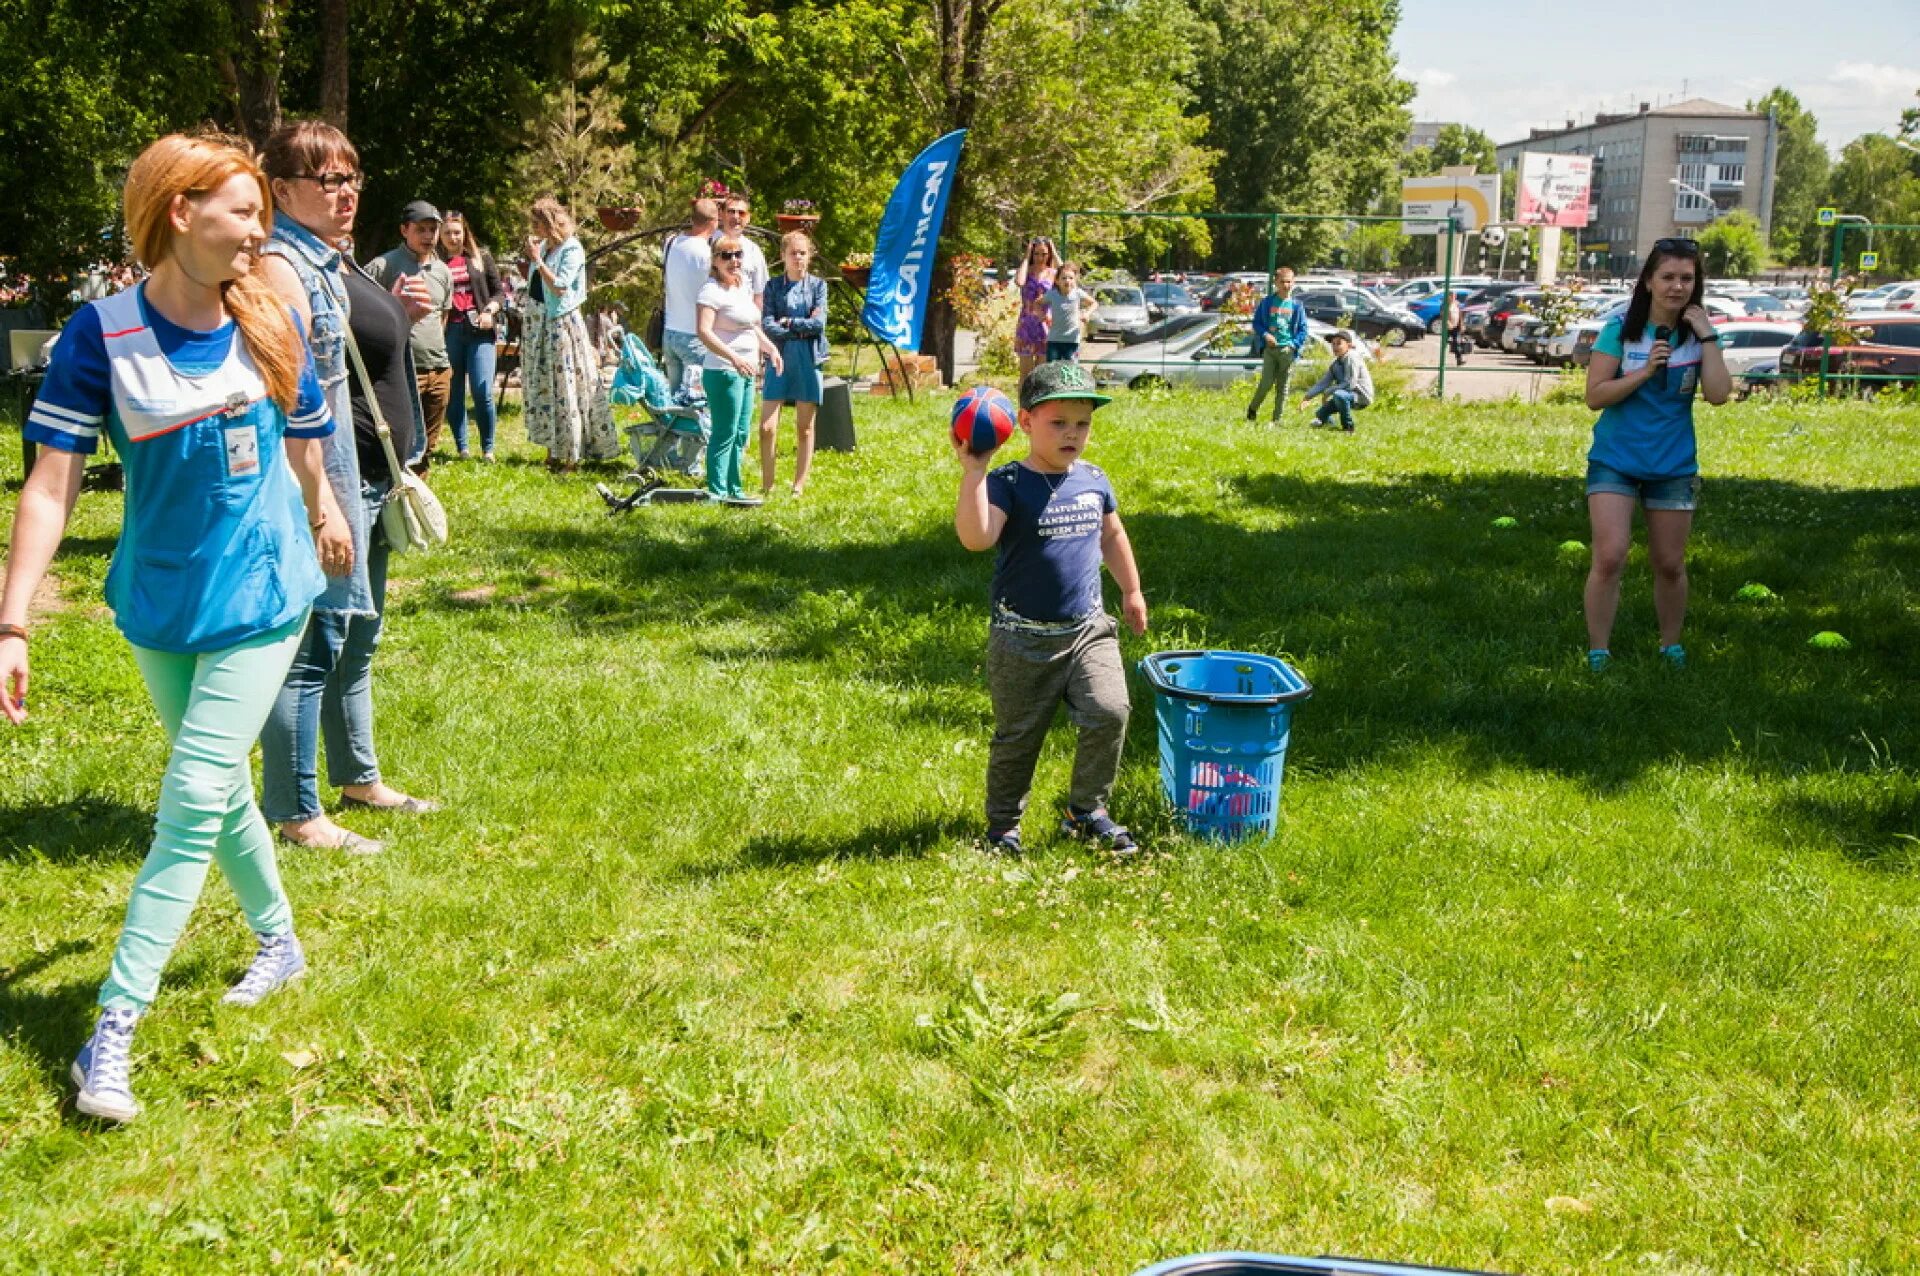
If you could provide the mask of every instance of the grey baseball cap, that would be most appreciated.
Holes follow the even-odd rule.
[[[1019,405],[1024,411],[1045,402],[1060,399],[1078,399],[1090,401],[1097,407],[1111,403],[1111,397],[1100,393],[1091,375],[1080,364],[1064,361],[1043,363],[1034,368],[1023,378],[1019,390]]]
[[[416,199],[407,204],[403,211],[401,221],[402,225],[423,221],[440,222],[444,220],[439,210],[427,201]]]

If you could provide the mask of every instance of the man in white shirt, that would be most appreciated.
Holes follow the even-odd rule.
[[[691,389],[698,377],[705,352],[697,337],[697,295],[710,278],[711,240],[719,220],[719,209],[712,199],[703,198],[693,201],[689,231],[672,237],[666,250],[663,269],[665,296],[661,365],[671,386]]]
[[[742,271],[757,304],[764,309],[764,293],[770,277],[767,261],[762,250],[746,230],[750,222],[750,201],[745,194],[735,193],[727,196],[722,208],[722,223],[720,233],[740,239],[745,254],[742,260]]]

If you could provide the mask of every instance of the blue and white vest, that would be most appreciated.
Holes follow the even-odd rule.
[[[106,423],[126,476],[126,506],[120,538],[106,579],[105,596],[125,637],[139,647],[181,653],[222,650],[281,627],[301,617],[325,587],[298,484],[283,454],[286,414],[274,400],[237,331],[223,365],[204,376],[186,376],[170,364],[142,312],[139,287],[93,303],[98,310],[110,374],[113,407]]]

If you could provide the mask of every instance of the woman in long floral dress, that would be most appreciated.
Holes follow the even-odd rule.
[[[1046,361],[1048,310],[1045,295],[1052,286],[1060,261],[1053,242],[1044,236],[1028,240],[1026,256],[1015,272],[1014,282],[1020,293],[1021,307],[1015,335],[1015,346],[1022,378],[1035,366]]]
[[[581,312],[587,289],[585,251],[575,235],[575,222],[565,206],[552,197],[541,197],[528,212],[531,234],[525,244],[531,294],[522,346],[522,380],[525,392],[525,423],[529,441],[548,450],[547,467],[569,473],[583,459],[608,459],[620,451],[595,349]]]

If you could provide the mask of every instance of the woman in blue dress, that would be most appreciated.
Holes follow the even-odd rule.
[[[776,435],[782,404],[795,404],[796,451],[791,493],[797,497],[804,492],[814,447],[814,421],[822,393],[820,368],[829,351],[824,332],[827,314],[827,286],[824,280],[808,273],[814,244],[804,231],[794,230],[782,236],[783,274],[770,279],[765,294],[762,327],[782,354],[780,367],[770,358],[763,362],[762,408],[759,423],[759,445],[763,498],[770,495],[776,480]]]

